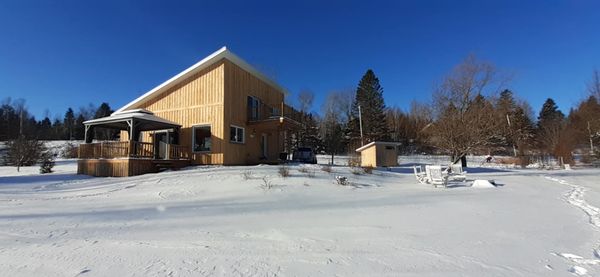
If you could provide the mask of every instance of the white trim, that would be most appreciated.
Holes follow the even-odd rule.
[[[243,127],[231,124],[230,125],[229,135],[230,139],[229,141],[230,143],[241,144],[245,144],[246,140],[246,135],[245,128]],[[241,142],[232,140],[231,133],[231,127],[238,129],[242,129],[243,133],[242,141]],[[237,130],[236,131],[236,137],[237,135]]]
[[[402,144],[398,142],[384,142],[378,141],[380,142],[375,141],[370,143],[369,143],[355,150],[357,152],[361,152],[366,149],[371,147],[372,146],[376,145],[393,146],[398,146]]]
[[[212,137],[212,126],[209,124],[203,124],[199,125],[193,125],[191,126],[192,132],[192,143],[191,147],[192,153],[212,153],[213,146],[212,143],[213,142]],[[210,128],[209,132],[210,130],[211,138],[210,136],[211,142],[210,148],[209,150],[201,151],[196,151],[194,145],[195,147],[195,128],[197,128],[198,127],[208,127]]]
[[[286,96],[287,94],[287,90],[280,86],[239,57],[230,51],[225,46],[188,68],[149,91],[129,103],[118,109],[115,113],[119,113],[129,109],[135,108],[147,101],[158,95],[162,92],[172,87],[189,76],[199,71],[208,67],[221,59],[226,59],[233,63],[280,91]]]

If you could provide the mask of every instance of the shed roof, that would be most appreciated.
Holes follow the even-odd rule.
[[[376,145],[391,146],[398,146],[402,144],[398,142],[389,142],[375,141],[370,143],[369,143],[355,150],[357,152],[361,152],[371,147]]]
[[[220,49],[188,68],[166,81],[154,88],[117,110],[116,112],[121,112],[133,108],[137,108],[142,104],[152,99],[164,91],[176,85],[181,81],[223,59],[226,59],[240,67],[266,83],[272,86],[286,95],[287,91],[272,80],[264,75],[242,59],[233,53],[224,46]]]

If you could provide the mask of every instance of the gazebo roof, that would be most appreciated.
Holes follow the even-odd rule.
[[[89,120],[82,123],[87,126],[94,126],[113,129],[126,130],[130,128],[130,124],[134,121],[136,126],[136,130],[143,131],[168,129],[181,127],[181,125],[163,118],[156,116],[150,111],[143,109],[136,109],[120,112],[116,112],[107,117]]]

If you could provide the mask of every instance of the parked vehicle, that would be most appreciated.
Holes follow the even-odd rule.
[[[296,162],[306,163],[317,164],[316,154],[315,153],[312,148],[308,147],[300,147],[294,151],[292,156],[292,160]]]

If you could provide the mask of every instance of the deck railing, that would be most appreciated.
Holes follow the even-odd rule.
[[[248,106],[247,111],[247,117],[249,122],[255,121],[259,121],[271,119],[278,118],[282,116],[286,118],[291,119],[300,123],[302,114],[296,110],[292,107],[284,104],[276,106],[277,107],[270,106],[262,102],[258,102],[258,106]]]
[[[126,141],[111,141],[109,142],[104,142],[80,144],[79,147],[79,158],[84,159],[97,159],[101,158],[105,159],[120,158],[125,158],[130,157],[134,158],[155,159],[155,147],[153,143],[146,142]],[[166,159],[188,159],[190,154],[186,151],[186,147],[168,143],[167,148],[169,155]]]

